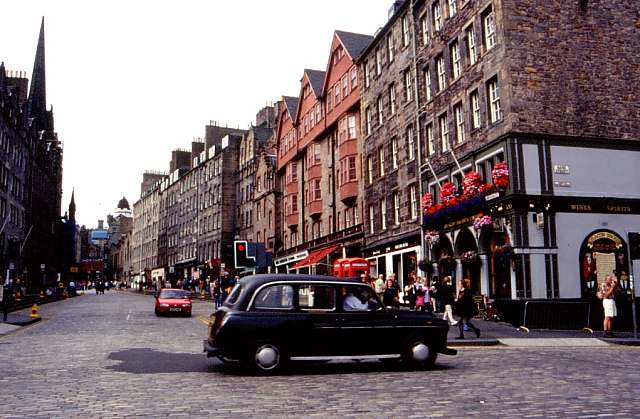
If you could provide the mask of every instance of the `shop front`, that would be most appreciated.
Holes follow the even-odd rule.
[[[152,286],[155,287],[156,290],[160,290],[161,288],[165,287],[165,281],[166,277],[165,272],[165,268],[163,267],[159,267],[161,268],[156,268],[151,271]]]
[[[276,268],[276,273],[289,273],[292,267],[298,262],[308,257],[310,253],[306,250],[305,250],[283,256],[274,260],[274,264]]]
[[[395,273],[401,292],[409,282],[410,273],[421,274],[418,271],[418,262],[422,257],[420,234],[414,234],[399,240],[385,243],[378,246],[367,248],[364,253],[364,259],[369,262],[369,273],[372,278],[382,274],[385,280],[389,278],[391,274]]]

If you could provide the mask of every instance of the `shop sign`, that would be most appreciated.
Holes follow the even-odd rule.
[[[394,246],[394,250],[397,250],[409,247],[409,243],[405,242],[405,243],[398,244]]]
[[[627,214],[638,213],[639,209],[634,206],[628,205],[618,205],[604,204],[596,202],[591,204],[567,204],[567,210],[573,212],[597,212],[606,213]]]
[[[490,194],[489,194],[485,196],[485,201],[488,201],[499,198],[500,197],[500,193],[499,192],[495,192]]]
[[[444,225],[444,229],[451,229],[465,224],[472,223],[474,219],[480,215],[480,214],[474,215],[476,216],[462,218],[460,219]]]
[[[610,240],[614,242],[616,248],[622,247],[622,241],[618,236],[606,231],[602,231],[594,234],[588,238],[587,242],[588,248],[593,248],[595,242],[602,239],[606,239]],[[614,250],[612,249],[606,249],[609,250]],[[604,250],[603,248],[599,250]]]
[[[563,165],[557,164],[559,165],[554,165],[554,167],[553,169],[555,174],[566,174],[566,175],[570,174],[570,169],[569,165]]]
[[[274,263],[277,267],[278,266],[286,264],[300,260],[305,258],[309,255],[308,251],[305,250],[305,251],[282,257],[275,260]]]
[[[75,266],[71,266],[73,267],[70,267],[70,273],[77,273],[79,272],[79,268]]]

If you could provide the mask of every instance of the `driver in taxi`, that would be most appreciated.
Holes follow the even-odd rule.
[[[343,301],[343,311],[368,311],[370,308],[369,297],[367,294],[367,290],[360,287],[355,287],[353,288],[344,288],[343,291],[344,298]]]

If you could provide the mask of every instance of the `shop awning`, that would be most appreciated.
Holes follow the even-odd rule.
[[[299,261],[289,269],[297,269],[317,264],[319,262],[328,255],[334,252],[338,247],[338,245],[334,245],[329,247],[312,252],[305,258]]]

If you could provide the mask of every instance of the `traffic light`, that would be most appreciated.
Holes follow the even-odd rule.
[[[253,268],[256,263],[255,256],[248,256],[248,245],[247,241],[234,241],[234,263],[236,269],[241,268]]]
[[[629,232],[628,235],[630,250],[630,256],[631,260],[636,260],[640,259],[640,233],[636,232]]]

